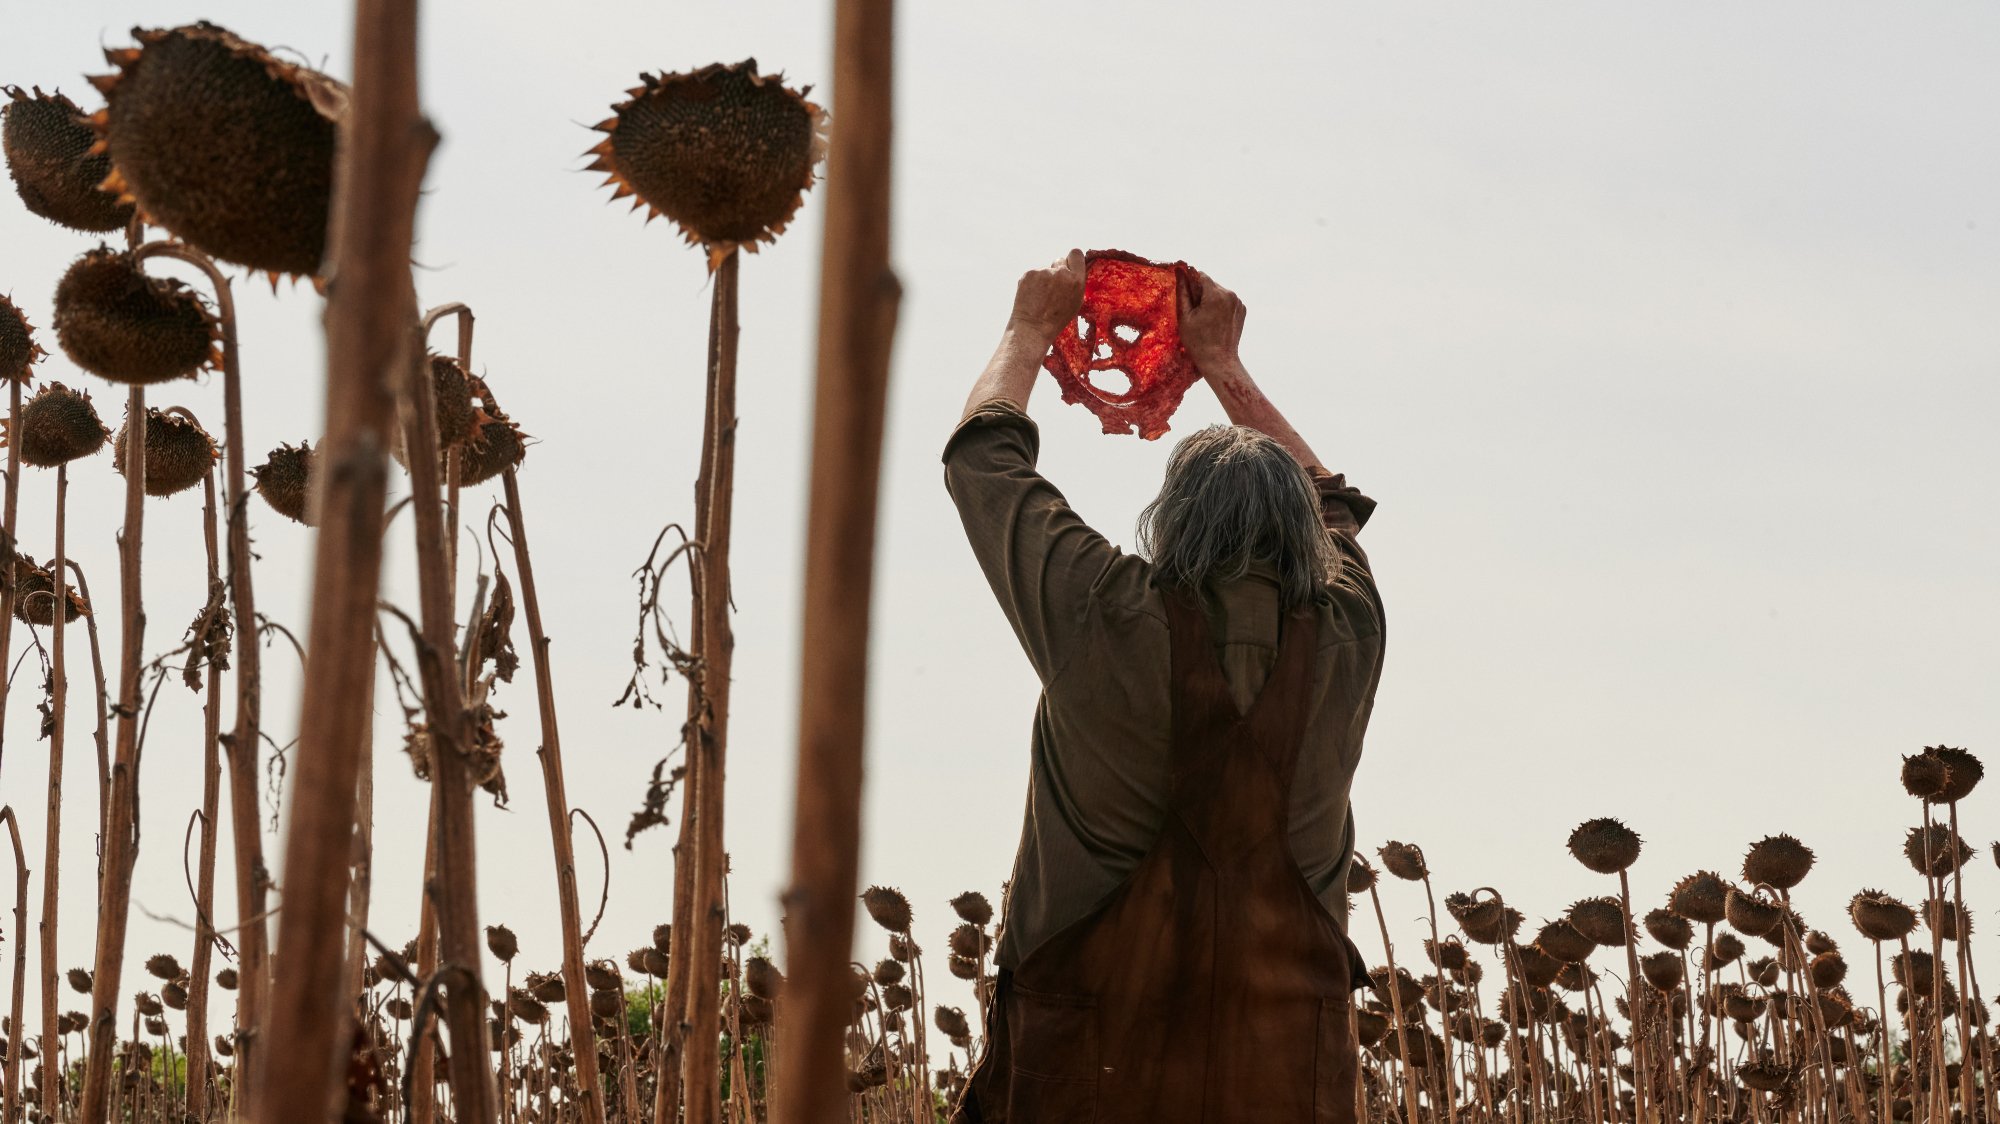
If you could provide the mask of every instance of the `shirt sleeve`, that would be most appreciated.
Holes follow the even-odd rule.
[[[1319,496],[1323,523],[1329,531],[1354,536],[1367,522],[1376,507],[1376,502],[1353,487],[1347,485],[1343,474],[1333,474],[1322,468],[1313,467],[1308,470]]]
[[[1310,467],[1308,472],[1319,495],[1323,525],[1328,531],[1341,561],[1342,575],[1339,584],[1362,591],[1379,626],[1382,621],[1382,610],[1379,592],[1376,588],[1369,559],[1356,537],[1375,509],[1376,502],[1345,482],[1344,474],[1333,474],[1322,468]]]
[[[1126,556],[1077,516],[1060,491],[1036,470],[1040,438],[1035,424],[1011,401],[995,399],[980,406],[960,424],[946,445],[943,457],[946,487],[959,512],[970,545],[1005,615],[1045,686],[1061,674],[1085,630],[1093,588]]]

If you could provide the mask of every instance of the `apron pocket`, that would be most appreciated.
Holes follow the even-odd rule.
[[[1095,1117],[1100,1055],[1094,997],[1037,992],[1015,983],[1008,994],[1008,1034],[1011,1056],[1011,1118],[1043,1124],[1089,1124]]]
[[[1314,1063],[1314,1124],[1351,1124],[1357,1120],[1356,1109],[1358,1066],[1357,1046],[1350,1023],[1351,1000],[1345,998],[1323,999],[1320,1005]]]

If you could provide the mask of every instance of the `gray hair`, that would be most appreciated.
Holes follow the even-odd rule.
[[[1153,563],[1155,584],[1197,591],[1243,577],[1258,563],[1276,568],[1281,609],[1288,612],[1321,598],[1340,572],[1339,557],[1321,519],[1317,490],[1303,466],[1275,440],[1249,427],[1215,425],[1182,439],[1169,459],[1161,492],[1138,517],[1138,552]]]

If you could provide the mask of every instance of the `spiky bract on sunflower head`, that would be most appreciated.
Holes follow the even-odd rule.
[[[526,436],[517,425],[503,413],[496,411],[491,415],[483,417],[473,437],[462,449],[460,479],[462,485],[469,486],[484,483],[521,464],[526,454]]]
[[[177,494],[199,484],[207,475],[219,455],[213,438],[197,424],[182,414],[149,407],[145,427],[145,468],[144,489],[148,495],[162,497]],[[117,435],[114,451],[114,469],[122,475],[126,469],[128,419]]]
[[[61,279],[55,294],[54,324],[59,345],[72,360],[89,372],[119,383],[148,385],[192,375],[204,367],[221,366],[219,323],[198,294],[179,281],[147,275],[133,254],[101,246],[78,259]]]
[[[286,443],[271,451],[265,463],[250,470],[255,482],[255,489],[275,511],[294,521],[310,526],[315,523],[310,503],[314,453],[308,441],[295,446]]]
[[[22,463],[37,467],[55,467],[98,452],[110,437],[91,401],[88,392],[74,390],[59,381],[45,386],[21,406],[18,438],[8,422],[0,421],[9,444],[18,439]]]
[[[106,108],[89,119],[113,165],[102,186],[120,200],[137,203],[141,216],[215,258],[272,274],[311,275],[318,272],[325,250],[339,120],[346,113],[347,87],[302,65],[286,61],[214,24],[203,22],[171,29],[133,29],[138,47],[105,50],[118,72],[90,79],[107,99]]]
[[[111,171],[109,156],[91,151],[97,139],[80,107],[62,93],[44,94],[38,86],[30,93],[15,87],[4,87],[8,102],[0,108],[0,143],[18,194],[30,212],[63,226],[92,234],[124,229],[132,217],[133,206],[98,188]]]
[[[0,297],[0,380],[25,382],[30,379],[32,366],[43,358],[46,354],[34,337],[34,329],[23,312],[6,297]]]
[[[595,157],[587,170],[606,172],[615,197],[636,196],[634,207],[647,206],[649,219],[663,213],[680,228],[688,241],[708,247],[713,262],[739,246],[755,251],[758,243],[774,241],[799,208],[825,153],[824,113],[818,106],[784,85],[782,75],[759,75],[754,58],[732,65],[715,64],[687,73],[641,74],[641,81],[596,129],[608,135],[588,153]]]

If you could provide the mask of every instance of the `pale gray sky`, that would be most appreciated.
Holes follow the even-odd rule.
[[[903,886],[934,946],[960,889],[998,890],[1017,842],[1035,683],[969,555],[941,485],[937,454],[1004,319],[1015,276],[1077,245],[1189,260],[1240,291],[1250,308],[1245,359],[1318,450],[1382,504],[1365,536],[1391,617],[1388,668],[1354,797],[1362,842],[1421,842],[1444,891],[1494,884],[1534,920],[1608,887],[1561,850],[1575,821],[1617,814],[1648,839],[1633,883],[1642,910],[1697,866],[1733,873],[1749,840],[1782,829],[1817,847],[1823,864],[1798,893],[1808,918],[1854,940],[1837,908],[1864,883],[1918,896],[1897,846],[1915,811],[1894,783],[1897,756],[1938,740],[1986,752],[2000,744],[2000,541],[1996,300],[2000,300],[2000,12],[1979,4],[1373,4],[902,4],[894,259],[907,288],[894,366],[878,578],[864,878]],[[615,847],[678,715],[610,709],[627,676],[636,567],[659,526],[690,515],[707,302],[703,264],[662,222],[646,228],[578,170],[594,123],[640,72],[754,57],[827,92],[830,4],[463,1],[425,5],[424,103],[443,134],[420,220],[423,299],[468,301],[480,314],[476,360],[537,444],[521,477],[555,654],[571,797],[613,834],[612,901],[591,953],[621,957],[669,914],[671,830]],[[779,244],[744,262],[736,582],[738,652],[729,819],[736,913],[766,932],[788,861],[798,603],[821,200],[814,196]],[[5,2],[0,81],[58,87],[95,106],[84,81],[132,27],[208,19],[349,74],[347,3]],[[558,949],[531,690],[525,677],[504,696],[513,810],[480,810],[482,920],[516,928],[528,967],[554,964]],[[323,368],[315,296],[239,286],[252,450],[319,434]],[[1171,444],[1109,438],[1045,386],[1036,399],[1047,473],[1104,532],[1123,542]],[[190,919],[177,847],[199,795],[198,702],[170,683],[150,736],[138,905]],[[413,933],[425,793],[396,750],[387,700],[378,785],[377,932],[397,943]],[[201,601],[199,501],[190,495],[148,506],[148,651],[170,648]],[[0,202],[0,284],[45,328],[56,277],[90,243],[31,217],[8,192]],[[68,779],[63,961],[91,961],[94,788],[82,700]],[[72,473],[72,547],[112,606],[118,480],[103,455]],[[310,536],[255,505],[261,605],[281,622],[302,626]],[[21,812],[38,872],[45,763],[30,696],[15,700],[0,795]],[[281,741],[296,727],[296,663],[272,652],[266,721]],[[24,546],[48,552],[50,475],[30,470],[21,502]],[[188,952],[188,935],[135,913],[131,953]],[[1976,844],[1999,835],[2000,784],[1988,783],[1965,811]],[[122,396],[55,356],[40,376],[89,385],[115,428]],[[220,382],[159,392],[220,426]],[[1391,925],[1412,940],[1422,895],[1390,886]],[[1174,421],[1174,436],[1220,417],[1199,389]],[[411,556],[397,538],[391,594],[409,599]],[[596,900],[598,860],[582,839],[584,897]],[[1975,905],[2000,900],[1984,866],[1971,875]],[[225,844],[220,914],[232,918]]]

